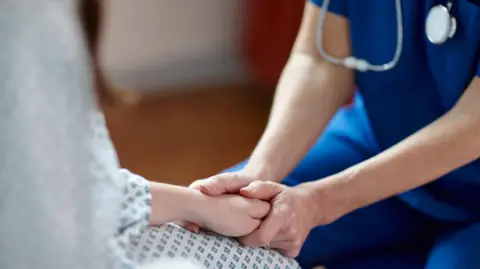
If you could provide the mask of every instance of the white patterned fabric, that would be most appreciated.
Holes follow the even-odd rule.
[[[198,264],[198,268],[211,269],[290,269],[299,269],[298,264],[292,259],[287,259],[274,250],[270,250],[259,248],[253,248],[241,246],[235,239],[221,236],[211,233],[203,233],[196,234],[183,229],[174,224],[168,224],[158,227],[148,228],[140,237],[135,239],[129,252],[132,256],[132,258],[142,264],[153,262],[160,258],[179,259],[184,259],[191,260],[194,264]]]
[[[147,227],[151,206],[150,185],[148,181],[119,167],[116,153],[110,140],[103,115],[95,110],[90,66],[77,18],[77,0],[0,0],[0,250],[0,269],[7,269],[117,269],[137,268],[141,264],[168,259],[185,259],[195,263],[198,269],[223,268],[296,268],[296,263],[270,250],[243,248],[235,240],[207,234],[196,235],[170,224],[159,227]]]

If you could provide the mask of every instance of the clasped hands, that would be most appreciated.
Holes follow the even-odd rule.
[[[311,229],[318,225],[320,219],[311,212],[312,206],[316,206],[307,188],[299,187],[289,187],[278,183],[263,181],[258,181],[241,172],[219,174],[207,179],[197,180],[189,187],[195,189],[210,197],[219,199],[215,206],[209,209],[210,217],[203,223],[183,223],[184,227],[190,230],[198,230],[198,226],[225,235],[238,237],[240,243],[253,247],[269,247],[277,250],[284,255],[290,257],[297,257],[304,242]]]

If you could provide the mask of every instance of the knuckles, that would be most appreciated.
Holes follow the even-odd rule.
[[[263,182],[258,180],[255,180],[251,182],[250,185],[250,186],[259,187],[261,185],[266,183],[267,182]]]
[[[297,237],[298,233],[297,229],[294,227],[289,227],[289,229],[287,229],[286,233],[287,237],[292,238],[293,238]]]
[[[274,210],[272,214],[274,214],[275,217],[287,218],[289,214],[290,209],[289,208],[286,204],[282,203],[274,203],[273,207],[273,211]]]
[[[290,211],[288,216],[290,221],[296,220],[297,217],[296,212],[292,211]]]
[[[224,177],[220,176],[215,176],[213,177],[212,177],[208,179],[207,178],[207,183],[208,181],[213,184],[217,184],[222,182],[224,181]]]

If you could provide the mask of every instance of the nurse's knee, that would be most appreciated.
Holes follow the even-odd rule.
[[[426,269],[476,269],[480,268],[480,223],[477,223],[448,235],[441,239],[433,248],[427,264]]]
[[[338,260],[341,255],[342,255],[342,251],[331,244],[330,245],[331,241],[321,236],[323,229],[319,228],[315,228],[310,234],[305,241],[299,254],[296,258],[297,262],[300,264],[301,268],[313,268],[317,266],[324,266],[331,261]]]
[[[479,249],[475,250],[471,250],[460,255],[451,253],[444,252],[440,255],[445,255],[442,257],[439,255],[434,258],[428,261],[426,269],[476,269],[480,268],[480,258],[478,253]]]

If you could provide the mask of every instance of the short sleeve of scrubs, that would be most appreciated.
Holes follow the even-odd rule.
[[[476,76],[479,77],[480,77],[480,61],[477,67]]]
[[[328,11],[340,15],[347,17],[348,16],[347,11],[347,0],[330,0],[329,3],[328,7]],[[309,0],[313,3],[320,7],[323,5],[324,0]]]

